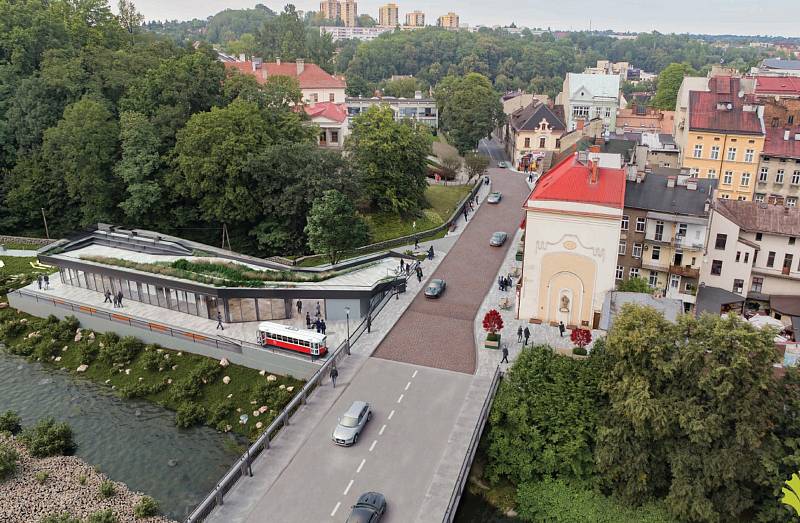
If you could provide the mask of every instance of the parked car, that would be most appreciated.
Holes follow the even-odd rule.
[[[502,197],[502,193],[500,192],[493,192],[488,195],[487,199],[487,203],[492,204],[497,204],[501,201]]]
[[[346,446],[354,445],[357,441],[366,424],[372,418],[372,412],[369,403],[362,401],[354,401],[342,417],[339,418],[338,423],[333,431],[332,438],[337,445]]]
[[[506,232],[496,232],[491,235],[490,241],[490,246],[498,247],[503,245],[507,239],[508,236]]]
[[[439,298],[443,293],[446,287],[446,282],[442,279],[434,279],[430,281],[430,282],[424,293],[426,297],[431,298]]]
[[[383,494],[376,492],[368,492],[361,495],[355,505],[352,505],[351,512],[345,523],[376,523],[380,521],[386,511],[387,505],[385,497]]]
[[[507,168],[509,167],[509,163],[504,161],[500,161],[502,162],[498,162],[497,166],[500,168]]]

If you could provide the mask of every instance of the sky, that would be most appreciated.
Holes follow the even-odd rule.
[[[671,0],[667,1],[617,0],[610,2],[600,2],[596,0],[499,0],[459,2],[455,0],[393,0],[399,5],[401,20],[405,13],[417,9],[425,12],[427,24],[433,24],[439,15],[452,11],[458,13],[462,23],[473,25],[508,25],[513,22],[520,26],[573,30],[593,29],[623,31],[647,32],[655,30],[666,33],[738,34],[751,35],[800,36],[800,0]],[[205,18],[227,8],[239,9],[253,7],[258,2],[254,0],[133,0],[139,11],[149,20]],[[363,0],[358,2],[359,13],[367,13],[376,18],[379,6],[391,0]],[[319,0],[294,0],[295,6],[302,10],[319,10]],[[279,11],[287,1],[268,0],[260,2],[274,10]]]

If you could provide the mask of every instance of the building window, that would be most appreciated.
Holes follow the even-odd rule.
[[[800,185],[800,170],[797,170],[793,172],[791,180],[791,184],[794,185]]]
[[[312,102],[318,102],[318,93],[312,93],[310,97]]]
[[[740,186],[746,187],[749,186],[751,175],[751,174],[747,172],[743,172],[741,177]]]
[[[745,153],[744,161],[748,163],[752,163],[754,158],[754,150],[752,149],[747,149]]]
[[[722,183],[726,185],[731,185],[732,183],[733,172],[731,171],[725,171]]]
[[[655,231],[654,235],[654,239],[657,241],[663,241],[664,222],[659,220],[660,221],[656,221]]]
[[[680,276],[675,274],[671,274],[673,275],[670,275],[670,288],[678,290],[680,286]]]
[[[778,169],[776,175],[775,183],[782,184],[784,180],[784,176],[785,172],[784,169]]]
[[[755,240],[757,241],[761,241],[763,237],[763,234],[759,232],[755,234]]]
[[[769,251],[767,260],[766,265],[768,267],[773,267],[774,265],[775,258],[776,254],[774,251]]]
[[[618,281],[623,279],[624,272],[624,268],[625,267],[617,265],[615,273],[615,277]]]
[[[793,260],[793,254],[789,253],[786,253],[784,259],[782,272],[787,275],[790,273]]]
[[[734,147],[729,147],[727,151],[727,160],[730,161],[735,161],[736,157],[736,153],[737,149]]]
[[[660,246],[652,246],[651,252],[651,256],[652,260],[659,260],[660,258]]]
[[[727,193],[722,193],[720,196],[721,199],[729,199],[730,197],[731,196]]]
[[[606,118],[610,118],[611,116],[611,109],[610,107],[606,107],[605,110],[605,116]]]
[[[743,293],[744,280],[740,279],[734,279],[733,287],[732,292],[739,294]]]
[[[629,226],[629,216],[625,215],[622,216],[621,225],[621,230],[623,230],[627,231]]]
[[[689,169],[689,173],[691,177],[697,177],[699,173],[699,169],[693,167]]]
[[[762,292],[763,282],[763,277],[753,277],[751,286],[750,290],[755,293],[760,293]]]
[[[708,178],[711,179],[716,179],[717,177],[717,173],[716,169],[708,169]]]
[[[713,260],[712,262],[711,271],[711,275],[717,275],[717,276],[721,275],[722,267],[722,263],[724,263],[720,260]]]
[[[526,148],[530,148],[530,144],[531,142],[530,137],[526,137],[525,139],[524,137],[524,147]]]
[[[335,94],[333,93],[329,93],[329,102],[335,102]]]
[[[546,138],[544,137],[540,137],[539,142],[539,148],[542,149],[546,147]]]
[[[754,201],[759,202],[763,202],[765,197],[765,195],[761,193],[756,193],[754,196]]]
[[[794,237],[790,237],[788,240],[788,244],[791,245],[795,245],[796,241],[796,238]]]
[[[687,235],[688,225],[684,223],[679,223],[678,226],[677,236],[681,238],[685,238]]]
[[[636,222],[636,229],[635,227],[636,232],[645,232],[646,226],[646,219],[642,217],[637,217]]]
[[[744,263],[748,263],[749,261],[749,252],[745,252],[744,257]]]
[[[635,258],[641,258],[642,254],[642,244],[638,243],[634,243],[632,249],[632,256]]]
[[[331,133],[331,142],[337,144],[339,143],[339,132],[335,130],[332,130]]]
[[[703,145],[701,144],[696,144],[694,147],[693,153],[693,157],[696,158],[701,158],[702,156]]]
[[[747,197],[745,196],[738,196],[737,199],[739,201],[746,201],[747,199]]]
[[[727,234],[718,233],[716,236],[715,244],[715,248],[718,250],[724,250],[726,246],[727,236]]]
[[[648,285],[652,288],[656,287],[658,283],[658,276],[656,272],[651,271],[649,275],[648,281]]]
[[[632,278],[638,278],[639,276],[639,268],[635,267],[631,267],[629,271],[629,276]]]
[[[590,110],[589,106],[574,106],[573,109],[572,114],[574,118],[588,118]]]
[[[627,241],[625,240],[620,240],[618,248],[618,254],[624,256],[626,253]]]
[[[741,255],[741,251],[737,251],[736,253],[735,262],[740,262]]]
[[[795,207],[797,203],[797,197],[787,197],[786,202],[786,206],[789,207]]]
[[[719,159],[720,147],[716,145],[715,145],[711,147],[710,156],[711,160],[715,160]]]
[[[767,182],[768,178],[768,167],[761,167],[759,173],[759,182]]]

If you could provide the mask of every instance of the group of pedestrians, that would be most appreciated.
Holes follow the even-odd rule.
[[[502,275],[498,277],[498,283],[500,291],[505,291],[509,289],[513,286],[513,282],[511,276],[502,276]]]
[[[531,334],[530,329],[526,326],[524,329],[520,324],[517,331],[517,340],[520,344],[524,341],[524,345],[527,345]]]
[[[309,311],[306,312],[306,327],[310,329],[314,327],[318,333],[325,334],[327,327],[326,323],[321,314],[321,306],[319,301],[317,300],[314,311],[315,313],[313,322]],[[303,305],[301,300],[297,299],[296,306],[298,314],[299,316],[302,312]]]
[[[44,290],[49,290],[49,276],[46,274],[43,275],[38,273],[37,278],[38,290],[42,290],[44,286]]]
[[[122,308],[123,295],[121,290],[114,295],[111,290],[106,290],[104,294],[105,298],[104,303],[112,303],[115,308],[117,307]]]

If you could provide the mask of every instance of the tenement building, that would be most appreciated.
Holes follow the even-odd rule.
[[[790,128],[767,128],[764,148],[761,155],[754,197],[755,201],[795,207],[800,196],[800,126]]]

